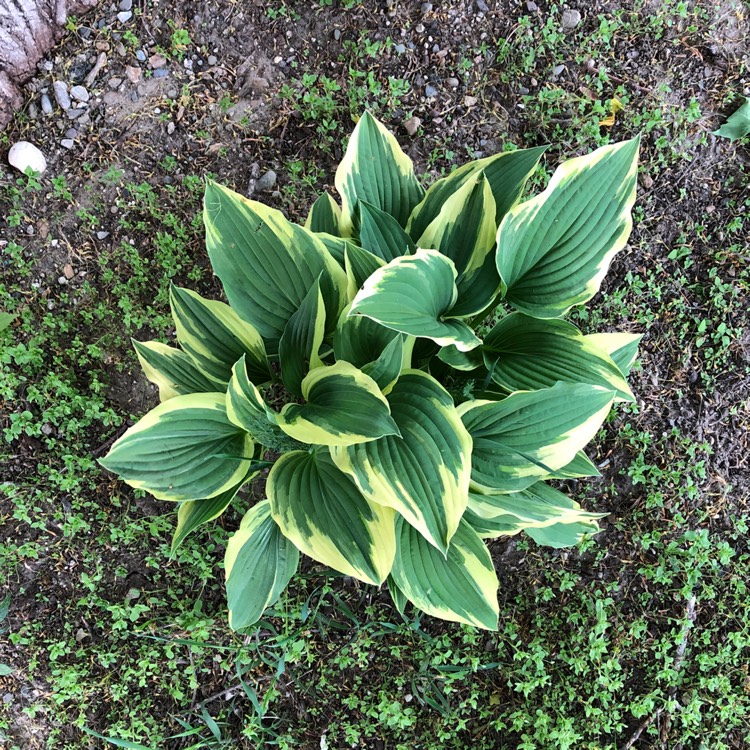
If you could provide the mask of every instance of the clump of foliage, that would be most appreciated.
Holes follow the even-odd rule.
[[[634,399],[625,379],[636,355],[638,335],[615,333],[584,335],[562,316],[595,296],[612,258],[628,241],[636,186],[637,138],[562,163],[541,195],[518,202],[544,148],[515,150],[468,163],[425,190],[393,135],[367,112],[357,124],[335,178],[341,207],[327,194],[315,201],[305,227],[289,222],[281,213],[209,181],[204,212],[208,253],[229,305],[174,286],[170,296],[179,349],[156,342],[134,343],[147,378],[159,386],[161,402],[115,443],[102,465],[154,497],[179,502],[175,547],[196,527],[220,515],[248,482],[269,466],[265,499],[251,507],[228,544],[225,562],[230,621],[234,629],[252,625],[279,597],[297,568],[300,553],[374,586],[386,582],[399,610],[408,602],[433,616],[495,630],[498,621],[497,578],[485,540],[524,531],[541,544],[564,547],[597,530],[597,519],[547,481],[598,474],[583,451],[616,401]]]

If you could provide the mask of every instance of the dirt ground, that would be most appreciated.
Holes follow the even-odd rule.
[[[566,6],[542,2],[276,2],[213,0],[207,3],[126,1],[69,21],[69,30],[26,87],[24,106],[4,132],[0,153],[22,138],[39,146],[49,162],[39,190],[10,194],[18,175],[0,165],[1,215],[18,218],[0,225],[0,252],[13,243],[23,247],[27,279],[4,256],[1,280],[6,293],[73,322],[73,297],[84,310],[116,309],[116,323],[81,312],[77,330],[62,327],[51,340],[50,363],[75,339],[107,348],[107,355],[79,371],[82,392],[94,387],[122,424],[92,420],[74,443],[74,452],[98,458],[135,417],[156,403],[155,393],[136,368],[127,340],[164,333],[164,298],[158,294],[169,278],[218,297],[194,218],[199,209],[200,181],[209,175],[302,221],[316,193],[329,190],[355,113],[369,106],[390,127],[428,181],[473,156],[494,154],[509,143],[522,147],[552,143],[545,163],[548,175],[559,160],[592,150],[604,136],[615,142],[641,132],[643,140],[635,229],[627,250],[617,257],[591,313],[576,316],[580,326],[642,332],[641,365],[632,378],[638,408],[618,411],[595,446],[603,478],[569,488],[587,494],[593,508],[610,513],[598,544],[609,552],[605,562],[589,569],[586,555],[555,553],[533,565],[553,559],[586,577],[618,582],[623,611],[642,609],[642,592],[655,588],[651,611],[671,624],[685,618],[685,604],[644,579],[642,566],[652,562],[647,549],[633,545],[634,535],[704,529],[722,541],[749,515],[750,334],[747,305],[750,153],[747,139],[733,144],[711,134],[749,91],[750,13],[744,3],[595,2]],[[64,460],[61,446],[48,453],[43,433],[9,440],[0,471],[0,531],[6,562],[12,605],[5,625],[11,633],[24,623],[46,621],[61,629],[83,593],[77,578],[84,554],[69,546],[63,558],[46,546],[60,531],[18,517],[13,495]],[[29,679],[0,676],[11,747],[99,747],[76,727],[79,719],[105,733],[111,704],[128,697],[89,696],[85,705],[54,697],[54,665],[31,655],[32,647],[18,640],[0,646],[0,660],[28,669]],[[105,584],[121,593],[152,588],[149,551],[114,542],[99,551]],[[492,544],[501,583],[501,610],[531,585],[525,554],[512,539]],[[307,713],[308,699],[287,683],[281,709],[286,722],[307,724],[301,747],[325,747],[326,711]],[[166,509],[100,476],[82,494],[103,509],[114,494],[126,499],[128,514],[148,522]],[[7,386],[0,402],[0,424],[8,429],[13,412],[44,410],[26,398],[34,377],[19,391]],[[635,736],[632,748],[671,747],[669,727],[656,739],[631,715],[620,744]],[[53,82],[85,85],[89,100],[62,110],[53,94]],[[172,726],[179,700],[162,696],[153,714]],[[612,127],[600,127],[615,96],[625,102]],[[41,545],[42,558],[23,560],[16,550],[26,542]],[[223,593],[213,587],[204,591],[206,606],[220,612]],[[193,703],[227,687],[204,682],[191,698]],[[746,535],[730,536],[737,555],[748,555]],[[746,747],[742,732],[731,730],[727,747]],[[89,623],[77,624],[88,638],[107,638]],[[156,230],[181,240],[179,252],[155,235]],[[699,604],[698,619],[715,616],[709,599]],[[128,255],[127,244],[143,252],[145,270]],[[386,738],[350,746],[397,747]],[[169,212],[177,221],[165,231],[158,218]],[[252,741],[236,739],[233,747],[254,747]],[[22,712],[37,703],[57,708]],[[118,520],[114,510],[101,527]]]

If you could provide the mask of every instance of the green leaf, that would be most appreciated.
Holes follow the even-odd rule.
[[[458,190],[445,201],[437,217],[431,222],[417,242],[419,247],[436,249],[453,261],[457,271],[456,283],[458,292],[457,300],[449,313],[454,317],[475,315],[489,306],[497,296],[500,288],[500,279],[496,271],[494,257],[491,253],[494,247],[497,226],[495,222],[495,203],[488,181],[480,170],[468,178]]]
[[[540,528],[531,528],[525,529],[525,533],[529,535],[537,544],[554,548],[562,548],[575,546],[585,537],[599,532],[599,527],[596,521],[565,524],[556,524]]]
[[[559,469],[545,476],[545,479],[571,479],[587,477],[596,477],[601,475],[597,467],[586,455],[583,451],[579,451],[570,463]]]
[[[301,384],[308,372],[323,365],[318,353],[325,334],[325,304],[317,281],[306,296],[299,308],[290,319],[279,343],[279,357],[282,379],[287,390],[298,396],[302,395]]]
[[[319,448],[309,452],[297,451],[285,454],[276,462],[267,479],[267,489],[272,515],[284,535],[294,543],[298,549],[312,558],[334,569],[368,583],[381,585],[390,571],[395,553],[394,514],[392,510],[366,500],[351,480],[334,465],[326,449]]]
[[[140,342],[133,339],[132,342],[145,375],[148,380],[158,386],[160,400],[164,402],[177,396],[195,393],[213,392],[217,391],[217,383],[211,380],[198,367],[193,359],[183,351],[155,341]]]
[[[570,323],[560,320],[541,320],[518,313],[512,313],[501,320],[484,339],[483,350],[485,364],[495,382],[509,391],[534,390],[551,386],[557,381],[598,385],[616,392],[618,400],[634,401],[634,397],[621,371],[608,354],[599,348]]]
[[[507,301],[518,310],[534,317],[545,318],[561,317],[573,306],[587,302],[595,295],[614,255],[625,246],[632,227],[631,209],[636,197],[637,158],[639,142],[638,138],[618,144],[602,147],[590,154],[567,161],[559,167],[543,193],[511,209],[500,224],[497,237],[497,267],[503,282]]]
[[[147,491],[158,499],[178,501],[212,498],[235,486],[247,473],[254,447],[250,436],[227,418],[224,393],[203,393],[175,397],[161,404],[149,412],[114,443],[108,455],[100,461],[103,467],[117,474],[132,487]],[[230,458],[226,456],[248,457],[248,459]]]
[[[345,266],[348,282],[349,297],[353,297],[371,275],[380,268],[385,266],[385,262],[380,258],[368,250],[352,244],[348,244],[345,253]]]
[[[270,501],[264,500],[249,510],[243,518],[239,530],[228,539],[225,557],[225,574],[230,626],[236,630],[253,625],[261,616],[266,608],[277,601],[297,569],[299,558],[299,551],[282,533],[271,515]]]
[[[482,343],[467,324],[459,320],[446,317],[457,298],[456,279],[456,270],[452,261],[434,250],[418,249],[414,255],[397,258],[371,275],[353,301],[349,315],[364,315],[391,329],[416,337],[428,338],[441,345],[454,344],[461,352],[470,350]]]
[[[403,615],[408,601],[395,582],[392,575],[388,575],[387,582],[388,589],[394,604],[399,614]]]
[[[133,742],[113,737],[104,736],[84,726],[82,728],[84,732],[98,739],[100,739],[114,746],[127,749],[125,750],[154,750],[153,747],[149,747]]]
[[[268,345],[269,353],[273,354],[288,322],[319,277],[329,319],[335,321],[346,302],[346,276],[319,238],[311,232],[288,221],[280,212],[248,199],[214,182],[209,182],[206,189],[204,217],[206,228],[206,243],[213,268],[221,280],[229,302],[241,317],[257,329]]]
[[[241,488],[245,484],[258,474],[257,470],[248,472],[245,478],[229,489],[209,499],[204,499],[182,502],[178,509],[178,523],[173,535],[171,546],[172,555],[188,535],[204,524],[218,518],[232,502]]]
[[[416,250],[416,246],[411,238],[393,216],[364,201],[359,201],[359,238],[361,246],[375,255],[388,262],[398,257],[412,253]]]
[[[734,141],[746,136],[750,131],[750,98],[745,97],[745,101],[727,120],[719,129],[713,132],[713,134]]]
[[[505,536],[513,536],[523,531],[523,527],[511,516],[500,516],[489,518],[485,518],[477,514],[468,506],[461,521],[468,524],[477,534],[482,539],[494,539]]]
[[[471,487],[477,492],[490,494],[521,491],[540,479],[570,463],[576,455],[594,436],[608,413],[614,395],[611,391],[592,385],[559,383],[553,387],[531,392],[517,392],[501,401],[470,401],[459,406],[458,410],[473,440]]]
[[[484,365],[482,353],[482,349],[478,347],[467,352],[463,352],[459,350],[454,346],[450,345],[441,348],[437,355],[440,360],[454,369],[461,371],[472,371]]]
[[[404,227],[413,209],[422,199],[424,190],[415,177],[412,161],[401,149],[393,135],[369,113],[365,112],[354,129],[345,154],[336,172],[335,185],[342,198],[342,222],[343,234],[350,234],[358,201],[365,201],[394,217]]]
[[[609,355],[625,377],[628,376],[637,358],[638,348],[642,335],[637,334],[613,332],[609,333],[588,334],[584,338]]]
[[[8,676],[9,675],[13,673],[13,669],[10,665],[0,663],[0,677]]]
[[[249,375],[254,382],[263,383],[272,379],[262,338],[255,328],[241,319],[231,307],[222,302],[204,299],[195,292],[172,285],[170,289],[170,306],[175,323],[178,341],[183,350],[189,354],[198,366],[210,379],[223,386],[228,383],[234,363],[245,355]]]
[[[402,374],[388,396],[392,418],[400,431],[400,437],[389,436],[373,442],[330,450],[337,466],[351,476],[367,499],[394,508],[436,547],[445,553],[466,506],[470,471],[471,439],[462,424],[450,395],[435,379],[422,371],[408,370]]]
[[[7,617],[10,608],[11,596],[9,592],[3,599],[0,603],[0,623],[2,623]]]
[[[6,313],[0,311],[0,332],[1,332],[8,328],[11,324],[17,317],[15,314]]]
[[[468,180],[481,171],[489,184],[495,203],[495,226],[499,225],[502,219],[511,207],[519,200],[527,180],[534,170],[546,147],[537,147],[498,154],[465,164],[446,177],[434,182],[427,191],[421,203],[414,209],[407,226],[407,232],[415,239],[421,236],[429,225],[438,215],[444,203]]]
[[[336,237],[340,236],[340,225],[341,209],[329,193],[324,193],[317,198],[310,210],[305,225],[306,228],[315,233],[326,233]]]
[[[446,556],[431,545],[410,525],[400,518],[397,522],[397,543],[392,575],[397,587],[410,602],[431,616],[497,631],[499,608],[497,597],[498,582],[489,552],[479,537],[466,522],[461,522],[452,540]]]
[[[330,367],[320,367],[310,372],[301,383],[302,393],[307,402],[303,404],[286,404],[277,419],[279,427],[289,436],[304,443],[320,445],[349,445],[378,439],[386,435],[399,435],[398,427],[391,417],[388,402],[379,389],[374,380],[349,363],[341,361]]]
[[[344,268],[344,260],[346,248],[351,244],[349,240],[325,233],[316,233],[316,237],[326,248],[329,254],[342,269]]]
[[[477,515],[484,518],[496,518],[503,516],[509,518],[504,522],[520,524],[523,528],[548,526],[557,523],[574,523],[582,521],[588,522],[603,517],[607,514],[589,512],[582,510],[579,504],[563,493],[542,482],[537,482],[527,489],[518,492],[494,495],[485,495],[477,493],[470,493],[468,507]]]
[[[250,434],[255,441],[277,452],[284,452],[302,447],[301,443],[289,437],[278,425],[278,414],[267,405],[259,391],[249,380],[244,365],[244,360],[239,360],[233,369],[233,375],[228,387],[226,399],[227,416],[230,421]]]
[[[398,333],[395,338],[389,343],[378,358],[372,362],[365,365],[361,368],[363,372],[374,380],[383,393],[387,395],[403,370],[409,366],[408,361],[409,357],[404,335]]]

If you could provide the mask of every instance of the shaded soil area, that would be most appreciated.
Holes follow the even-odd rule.
[[[539,730],[536,711],[619,718],[559,747],[685,748],[702,731],[723,747],[748,748],[748,730],[720,713],[748,715],[748,633],[740,603],[748,558],[750,339],[747,306],[750,154],[747,139],[732,144],[711,134],[748,92],[748,10],[745,4],[591,2],[576,8],[541,2],[194,2],[125,2],[75,18],[25,89],[23,107],[2,133],[0,152],[25,139],[44,151],[49,168],[35,185],[1,166],[0,306],[18,313],[2,358],[8,381],[1,386],[0,553],[11,609],[0,625],[0,661],[13,669],[0,677],[0,728],[12,748],[105,746],[82,731],[129,727],[142,743],[151,727],[170,735],[202,722],[208,742],[214,734],[203,713],[220,718],[225,747],[517,747]],[[289,592],[289,620],[274,618],[252,637],[228,632],[220,564],[224,541],[242,515],[234,510],[170,560],[171,506],[134,495],[93,463],[158,398],[137,367],[128,339],[173,338],[166,296],[170,280],[220,298],[204,249],[199,211],[203,180],[210,176],[301,221],[318,193],[329,190],[355,116],[368,107],[394,132],[427,183],[467,160],[514,146],[551,145],[532,189],[539,190],[560,160],[641,133],[642,153],[634,233],[590,307],[572,316],[583,329],[643,332],[639,367],[631,378],[638,405],[617,410],[590,451],[603,477],[566,485],[589,508],[608,513],[595,544],[557,552],[515,538],[491,543],[500,581],[501,634],[474,634],[430,620],[404,626],[386,593],[330,576],[307,560]],[[566,633],[595,632],[603,617],[618,635],[598,662],[618,662],[611,706],[576,695],[550,709],[531,644],[545,641],[548,679],[585,694],[594,676],[577,671]],[[52,87],[83,85],[89,98],[62,109]],[[674,654],[688,620],[696,650],[682,665]],[[581,621],[568,615],[578,590],[591,593]],[[736,664],[703,661],[731,646]],[[157,747],[190,748],[184,738],[156,742]],[[724,676],[726,684],[705,688],[706,673]],[[614,97],[625,105],[604,127]],[[615,677],[602,670],[596,690]],[[698,596],[694,615],[685,614],[691,596]]]

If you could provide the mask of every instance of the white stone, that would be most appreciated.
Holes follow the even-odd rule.
[[[12,146],[8,155],[8,160],[11,166],[24,173],[29,168],[39,175],[47,169],[47,163],[44,155],[36,146],[29,142],[25,141],[19,141]]]

